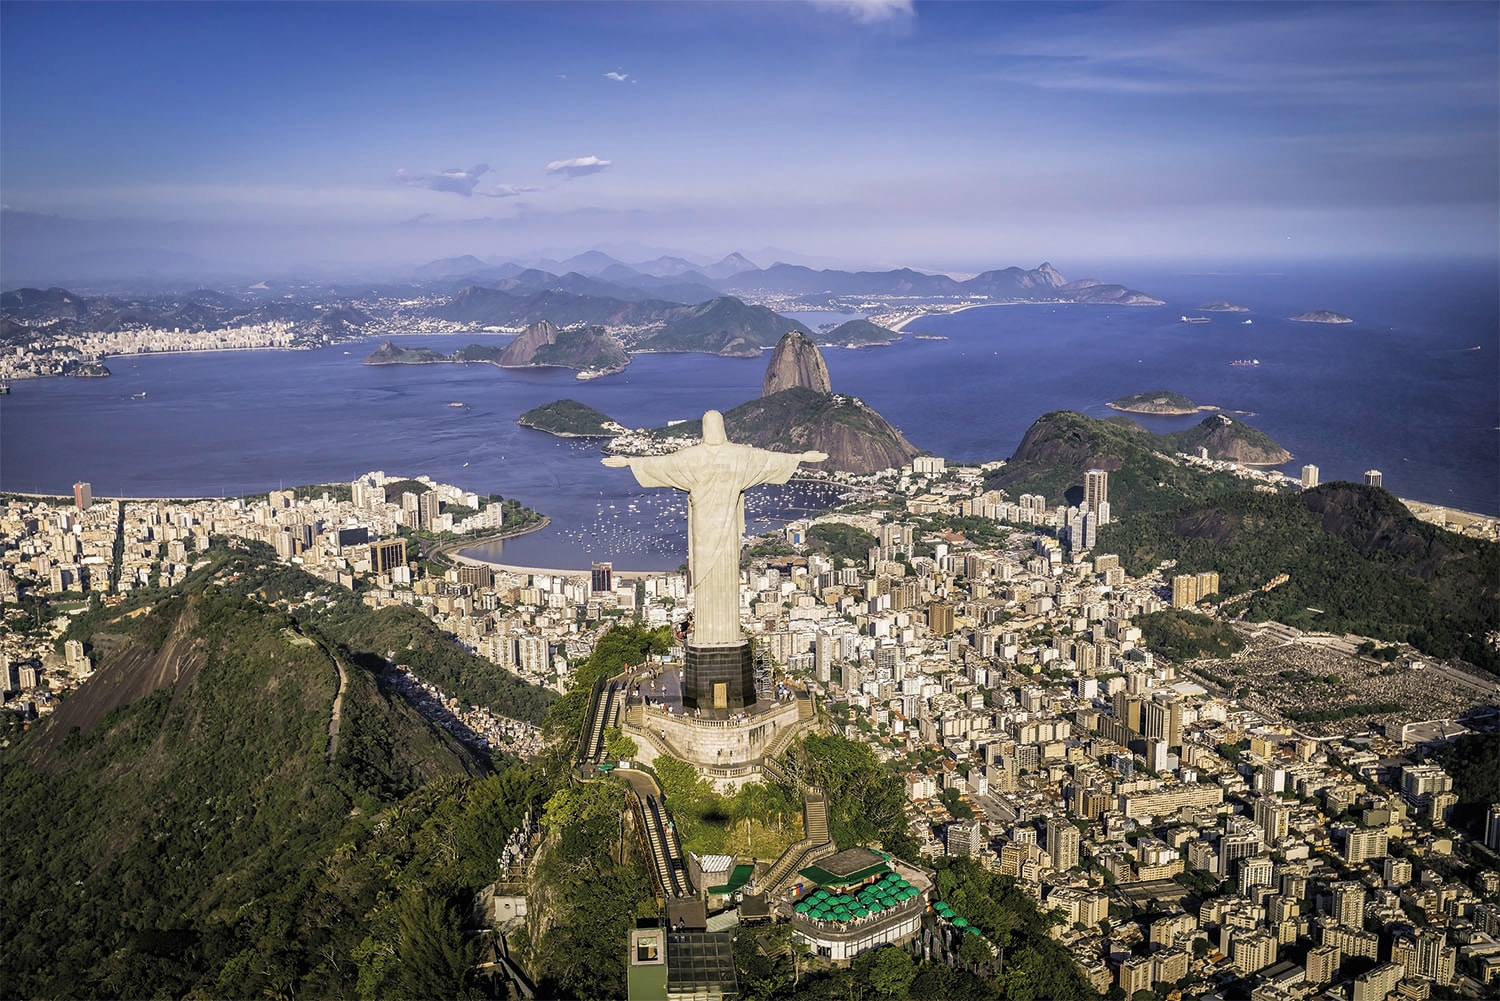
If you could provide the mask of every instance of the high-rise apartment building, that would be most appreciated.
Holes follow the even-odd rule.
[[[1357,828],[1348,832],[1344,847],[1344,857],[1347,865],[1358,865],[1369,859],[1384,857],[1388,851],[1388,835],[1385,827]]]
[[[80,481],[74,484],[75,507],[80,511],[85,511],[89,509],[92,503],[91,483]]]
[[[1090,511],[1097,514],[1108,511],[1108,473],[1105,469],[1089,469],[1085,475],[1085,492],[1084,501]],[[1107,517],[1100,517],[1101,523],[1107,523]]]
[[[602,562],[592,562],[591,567],[591,590],[596,593],[608,592],[613,590],[612,562],[606,561]]]
[[[1366,898],[1366,889],[1358,880],[1345,880],[1332,883],[1329,888],[1331,898],[1330,913],[1340,926],[1355,929],[1363,929]]]
[[[1256,826],[1261,829],[1265,845],[1274,845],[1276,841],[1287,836],[1292,809],[1288,803],[1274,796],[1261,796],[1254,802],[1254,818]]]
[[[417,504],[418,520],[418,527],[427,530],[432,529],[441,509],[441,501],[436,491],[428,490],[419,495]]]
[[[947,851],[949,856],[968,857],[978,857],[983,851],[986,845],[981,824],[977,821],[969,822],[955,821],[947,826]]]
[[[1305,980],[1308,984],[1317,985],[1329,983],[1334,979],[1340,964],[1341,955],[1338,949],[1331,945],[1317,945],[1308,951],[1305,961]]]
[[[1485,845],[1493,851],[1500,851],[1500,802],[1489,806],[1487,817]]]
[[[1231,937],[1231,958],[1235,966],[1247,976],[1267,967],[1275,963],[1278,943],[1275,938],[1264,931],[1252,931],[1236,930]]]
[[[1080,860],[1080,833],[1075,825],[1063,817],[1048,818],[1046,825],[1046,849],[1052,857],[1054,866],[1060,870],[1068,870],[1078,865]]]
[[[1301,474],[1301,486],[1304,490],[1313,488],[1319,486],[1319,468],[1315,465],[1311,464],[1307,464],[1302,467]]]
[[[1354,978],[1351,996],[1351,1001],[1383,1001],[1394,990],[1396,985],[1405,975],[1404,967],[1398,963],[1384,963]]]

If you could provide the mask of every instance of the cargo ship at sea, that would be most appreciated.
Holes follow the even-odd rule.
[[[1210,322],[1210,318],[1208,317],[1180,315],[1180,322],[1190,324],[1205,324]]]
[[[1241,359],[1231,361],[1229,365],[1244,367],[1257,366],[1260,364],[1259,359]]]

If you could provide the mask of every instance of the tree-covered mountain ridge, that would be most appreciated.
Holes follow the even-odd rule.
[[[1418,519],[1395,496],[1381,488],[1336,481],[1301,492],[1265,492],[1241,489],[1164,508],[1129,512],[1099,530],[1099,550],[1118,553],[1129,573],[1142,574],[1166,560],[1176,560],[1177,572],[1218,571],[1223,596],[1249,595],[1234,612],[1254,621],[1273,619],[1302,629],[1354,634],[1407,643],[1434,657],[1462,659],[1489,672],[1500,674],[1500,656],[1493,639],[1500,627],[1500,544],[1458,535]],[[1284,573],[1287,581],[1267,591],[1261,587]]]
[[[1185,498],[1201,498],[1217,492],[1239,488],[1242,484],[1227,473],[1210,474],[1175,457],[1179,453],[1191,455],[1205,447],[1211,459],[1253,464],[1276,464],[1291,459],[1291,454],[1258,429],[1222,414],[1211,414],[1195,427],[1165,435],[1154,434],[1126,416],[1092,419],[1076,411],[1055,411],[1041,416],[1029,427],[1011,458],[986,478],[987,487],[1007,490],[1010,494],[1041,493],[1051,505],[1081,501],[1085,473],[1092,468],[1110,472],[1109,497],[1115,512],[1176,506]]]
[[[527,806],[530,779],[512,771],[491,775],[492,764],[419,715],[361,664],[369,661],[271,602],[286,571],[251,558],[219,555],[214,564],[135,614],[94,615],[86,638],[100,666],[90,681],[4,749],[0,845],[13,865],[5,900],[7,935],[0,971],[8,996],[405,996],[461,993],[473,959],[460,930],[470,893],[494,878],[493,862]]]

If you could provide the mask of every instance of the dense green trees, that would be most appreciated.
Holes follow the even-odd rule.
[[[869,746],[837,735],[810,734],[791,747],[788,757],[791,772],[806,782],[824,788],[830,799],[830,833],[840,849],[863,844],[883,844],[887,850],[903,858],[916,859],[919,848],[908,832],[904,812],[905,796],[901,781],[881,764]]]
[[[809,548],[826,554],[836,568],[849,564],[862,567],[868,563],[869,549],[877,544],[878,540],[870,533],[850,525],[833,522],[814,524],[808,529],[806,537]]]
[[[484,763],[464,753],[402,702],[388,698],[370,674],[347,662],[339,746],[334,754],[328,731],[343,649],[288,612],[277,589],[282,570],[231,559],[211,567],[195,589],[161,598],[149,615],[94,622],[115,632],[96,683],[71,696],[54,716],[0,750],[0,855],[8,860],[0,980],[9,996],[370,996],[457,996],[470,955],[459,932],[472,892],[492,880],[504,841],[553,779],[546,768],[512,768],[481,779]]]
[[[1243,641],[1229,624],[1197,613],[1174,609],[1165,609],[1141,616],[1134,620],[1150,649],[1175,662],[1207,657],[1227,658],[1244,647]]]
[[[1461,658],[1492,672],[1500,673],[1500,655],[1484,638],[1500,624],[1500,546],[1450,533],[1416,519],[1386,490],[1338,482],[1296,495],[1240,491],[1168,510],[1136,513],[1100,529],[1099,550],[1117,552],[1131,575],[1143,574],[1167,558],[1178,561],[1179,571],[1217,570],[1224,595],[1251,594],[1237,609],[1252,621],[1273,619],[1299,628],[1356,633],[1389,641],[1404,641],[1433,656]],[[1258,590],[1279,573],[1289,575],[1287,582],[1267,591]]]
[[[593,686],[598,680],[619,674],[626,665],[637,666],[648,662],[652,656],[667,653],[673,641],[668,627],[652,628],[623,624],[610,629],[599,638],[590,657],[575,667],[568,691],[552,704],[546,716],[545,729],[552,736],[577,738],[581,731]]]

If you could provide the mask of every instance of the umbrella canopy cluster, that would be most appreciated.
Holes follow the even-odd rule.
[[[887,873],[885,877],[866,886],[854,893],[833,893],[821,887],[803,897],[793,908],[798,913],[819,920],[845,921],[871,916],[918,896],[921,891],[896,873]]]
[[[957,915],[951,906],[944,901],[938,901],[933,906],[933,910],[939,917],[951,922],[953,927],[970,935],[979,936],[983,934],[965,918]]]

